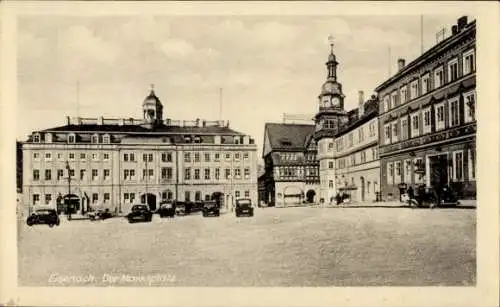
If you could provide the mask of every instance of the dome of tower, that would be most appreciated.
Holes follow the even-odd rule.
[[[155,94],[154,90],[151,90],[149,94],[144,100],[143,104],[150,104],[152,103],[157,104],[161,104],[161,102],[157,96]]]
[[[322,85],[321,90],[321,95],[328,94],[340,94],[342,93],[341,84],[337,82],[329,80]]]

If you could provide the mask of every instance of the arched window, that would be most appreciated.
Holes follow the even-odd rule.
[[[91,137],[91,143],[95,144],[99,143],[99,135],[97,134],[93,134]]]
[[[51,143],[52,141],[52,134],[50,133],[46,133],[45,136],[45,140],[47,143]]]
[[[39,133],[35,133],[33,136],[33,142],[36,143],[40,143],[40,135]]]
[[[70,133],[68,136],[68,143],[75,143],[76,141],[76,135],[74,133]]]
[[[200,191],[196,191],[195,196],[195,201],[201,201],[201,193]]]
[[[109,144],[110,142],[110,136],[109,134],[105,134],[103,137],[103,143]]]

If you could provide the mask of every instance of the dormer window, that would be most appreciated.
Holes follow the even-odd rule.
[[[52,141],[52,135],[51,133],[47,133],[45,136],[45,140],[47,143],[51,143]]]
[[[91,136],[91,143],[95,144],[99,143],[99,136],[96,134],[95,134]]]
[[[109,144],[110,142],[110,136],[109,134],[105,134],[103,137],[103,143]]]
[[[185,143],[191,143],[191,137],[187,136],[185,136],[184,139]]]
[[[201,138],[199,136],[195,136],[197,137],[194,137],[194,143],[201,143]]]
[[[234,144],[239,144],[240,142],[239,138],[237,137],[235,137],[234,140]]]
[[[76,135],[72,133],[73,134],[69,134],[68,137],[68,143],[75,143],[76,141]]]
[[[36,143],[40,143],[40,134],[37,133],[33,135],[33,142]]]

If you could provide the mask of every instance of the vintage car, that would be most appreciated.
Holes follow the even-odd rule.
[[[252,217],[254,213],[254,209],[252,206],[251,199],[237,199],[235,209],[236,217],[244,216],[244,215]]]
[[[214,201],[206,201],[203,206],[202,211],[202,213],[203,217],[212,216],[219,216],[220,214],[220,209],[218,204]]]
[[[55,225],[59,226],[60,222],[60,220],[55,209],[36,209],[27,219],[27,224],[28,226],[32,226],[36,224],[46,224],[50,226],[48,227],[52,227]]]
[[[156,212],[158,213],[160,217],[174,217],[175,215],[175,213],[176,207],[174,202],[162,202]]]
[[[102,220],[104,220],[113,217],[113,215],[109,209],[107,208],[98,208],[88,213],[88,216],[91,221]]]
[[[191,206],[186,202],[177,202],[175,208],[175,214],[178,215],[186,215],[190,213],[190,210]]]
[[[132,206],[131,211],[126,217],[128,219],[129,223],[140,222],[151,222],[153,213],[152,212],[146,204],[138,204]]]

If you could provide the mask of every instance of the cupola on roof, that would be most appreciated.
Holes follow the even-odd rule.
[[[154,85],[151,85],[150,91],[149,95],[145,98],[143,104],[149,104],[153,103],[157,104],[161,104],[161,102],[159,99],[156,95],[154,89]]]

